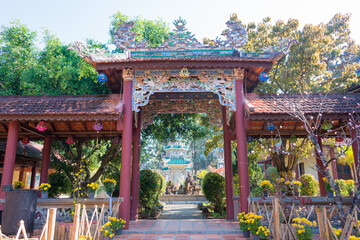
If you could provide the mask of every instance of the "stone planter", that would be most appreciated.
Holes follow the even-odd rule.
[[[264,197],[268,197],[269,196],[269,192],[268,191],[264,191],[263,193]]]
[[[327,197],[330,198],[334,198],[334,193],[332,192],[327,192]]]
[[[123,228],[119,228],[121,229],[116,230],[115,235],[121,235],[122,234]]]
[[[41,194],[41,198],[43,199],[47,199],[48,197],[48,192],[46,192],[42,191]]]
[[[243,237],[248,238],[250,238],[250,231],[248,230],[243,230]]]
[[[252,237],[253,240],[260,240],[259,236],[257,234],[253,234]]]
[[[94,198],[95,194],[95,192],[89,192],[89,198]]]

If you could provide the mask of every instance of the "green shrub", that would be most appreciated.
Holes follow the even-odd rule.
[[[150,170],[141,170],[140,173],[139,186],[139,202],[141,206],[143,211],[150,213],[153,207],[156,206],[160,205],[159,199],[161,194],[165,191],[166,185],[165,179],[159,174]]]
[[[202,189],[204,194],[208,201],[209,201],[215,205],[215,210],[213,211],[217,212],[222,213],[222,210],[225,204],[224,199],[225,201],[225,178],[220,175],[219,174],[210,172],[205,177],[203,181]]]
[[[338,183],[340,190],[341,197],[342,196],[348,196],[348,192],[347,187],[345,181],[346,180],[340,179],[336,180],[335,179],[335,183]]]
[[[72,191],[71,183],[66,174],[59,172],[53,172],[55,173],[50,173],[48,177],[48,183],[52,186],[49,188],[48,195],[49,197],[54,198],[52,197],[57,197],[61,194],[70,194]]]
[[[313,196],[317,195],[319,187],[319,184],[312,175],[306,174],[305,174],[299,178],[299,180],[302,184],[300,187],[300,192],[302,196]]]
[[[265,172],[265,178],[273,183],[274,183],[277,181],[275,180],[281,177],[279,175],[276,168],[274,167],[268,167]]]

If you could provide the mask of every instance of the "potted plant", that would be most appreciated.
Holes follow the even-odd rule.
[[[89,184],[87,184],[89,194],[89,198],[94,198],[95,193],[98,187],[98,184],[93,182]]]
[[[269,239],[270,235],[270,230],[265,226],[260,226],[258,229],[258,231],[256,233],[260,240],[264,240]]]
[[[50,184],[46,183],[41,183],[39,187],[40,190],[41,188],[41,197],[44,198],[48,198],[48,191],[51,186]]]
[[[355,185],[354,180],[345,180],[345,188],[348,192],[349,197],[350,196],[353,196],[354,194]]]
[[[261,186],[263,193],[264,197],[268,197],[269,195],[269,191],[271,190],[272,186],[272,185],[269,180],[264,180],[263,182],[262,180]]]
[[[112,239],[115,235],[119,235],[122,233],[122,229],[124,228],[126,221],[120,218],[121,219],[119,219],[115,217],[108,217],[108,222],[105,223],[100,229],[104,236],[109,238]]]
[[[303,184],[299,181],[295,181],[293,182],[292,182],[294,190],[294,194],[295,196],[299,196],[300,192],[300,188],[302,185]]]
[[[104,185],[105,190],[109,195],[111,197],[113,192],[114,192],[115,187],[116,183],[116,180],[108,178],[105,178],[102,182]]]
[[[305,218],[294,218],[293,221],[294,223],[292,224],[295,229],[296,239],[303,240],[311,240],[313,235],[313,231],[312,227],[316,227],[316,222],[314,221],[312,222]]]
[[[24,183],[21,181],[15,181],[14,185],[14,189],[22,189],[24,187]]]
[[[254,214],[254,213],[251,212],[249,213],[244,217],[250,220],[249,223],[250,232],[254,235],[255,235],[258,230],[258,229],[261,224],[260,219],[262,219],[262,216]]]
[[[316,195],[318,191],[319,185],[318,181],[315,180],[313,176],[308,174],[303,174],[299,179],[299,180],[302,184],[300,187],[300,192],[302,196],[314,196]]]
[[[333,198],[334,196],[334,191],[327,179],[327,178],[324,177],[322,178],[324,182],[325,191],[327,192],[327,196],[330,198]]]
[[[243,235],[245,238],[249,238],[250,236],[250,231],[249,220],[245,218],[245,212],[242,212],[238,214],[237,219],[238,220],[240,225],[240,229],[243,231]]]

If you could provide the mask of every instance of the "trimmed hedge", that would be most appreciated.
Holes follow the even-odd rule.
[[[222,209],[224,208],[225,204],[225,178],[218,174],[217,173],[209,172],[205,177],[203,181],[202,188],[202,190],[205,196],[208,201],[215,205],[215,210],[213,211],[217,212],[222,213]]]
[[[160,204],[159,200],[160,196],[164,193],[166,187],[166,183],[164,177],[161,175],[157,173],[150,170],[142,170],[140,171],[139,190],[139,203],[143,209],[143,211],[150,213],[154,206],[159,206]]]

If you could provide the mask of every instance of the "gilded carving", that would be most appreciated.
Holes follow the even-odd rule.
[[[234,74],[235,80],[240,80],[238,79],[243,80],[244,78],[244,69],[239,68],[235,68],[234,70]]]
[[[156,92],[210,92],[215,93],[218,95],[220,103],[225,106],[228,106],[230,110],[235,110],[235,86],[233,78],[233,71],[228,69],[218,69],[214,70],[187,70],[186,75],[189,77],[178,77],[182,74],[180,70],[171,70],[135,71],[135,80],[133,84],[133,111],[139,111],[139,106],[145,106],[149,101],[149,97]]]
[[[134,70],[128,69],[123,69],[122,76],[124,81],[132,81],[134,78]]]

